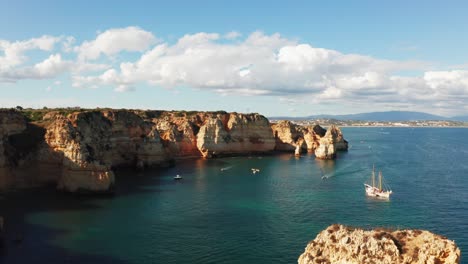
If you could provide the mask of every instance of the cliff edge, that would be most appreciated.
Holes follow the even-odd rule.
[[[381,229],[369,230],[369,231],[347,227],[342,225],[335,224],[330,226],[318,234],[316,238],[307,245],[304,252],[298,259],[298,264],[327,263],[357,263],[399,263],[403,264],[410,263],[459,263],[460,259],[460,250],[453,241],[439,235],[434,234],[428,231],[418,230],[398,230],[392,231]]]
[[[169,165],[177,158],[199,157],[210,158],[214,157],[270,153],[274,151],[294,151],[296,155],[306,151],[314,151],[318,159],[332,159],[336,157],[336,150],[347,150],[347,143],[344,139],[339,128],[332,126],[328,131],[317,125],[313,127],[304,127],[285,121],[272,125],[267,118],[259,114],[228,113],[223,111],[212,112],[160,111],[155,110],[81,109],[66,109],[19,110],[9,109],[0,109],[0,190],[52,183],[57,184],[57,188],[65,191],[106,192],[112,189],[115,183],[114,170],[119,167],[131,167],[141,169],[148,167]]]

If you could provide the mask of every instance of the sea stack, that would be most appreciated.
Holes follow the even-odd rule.
[[[286,120],[282,120],[271,125],[275,137],[276,143],[275,150],[285,152],[294,152],[297,157],[303,152],[314,152],[317,159],[335,159],[338,151],[346,151],[348,148],[348,143],[344,138],[340,129],[336,125],[331,125],[327,131],[319,125],[311,126],[304,126],[298,125]]]
[[[318,234],[316,238],[307,245],[304,252],[298,259],[298,264],[327,263],[335,264],[342,263],[351,263],[355,264],[364,263],[417,263],[421,264],[428,263],[460,263],[460,249],[456,246],[455,242],[443,237],[424,230],[388,230],[382,229],[366,230],[348,227],[341,225],[335,224],[330,226]]]
[[[348,150],[348,143],[343,137],[341,130],[336,126],[332,124],[326,132],[324,136],[318,139],[318,146],[315,150],[315,156],[319,159],[336,159],[336,154],[338,150],[344,151]]]

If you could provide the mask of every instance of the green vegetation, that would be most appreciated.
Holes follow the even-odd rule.
[[[156,118],[160,119],[161,118],[168,117],[189,118],[197,116],[199,114],[220,115],[224,115],[228,114],[227,112],[222,110],[214,111],[196,111],[174,110],[140,110],[103,108],[88,109],[77,107],[55,108],[49,108],[45,107],[38,109],[28,108],[24,108],[20,106],[16,106],[15,108],[11,108],[11,110],[21,112],[29,122],[42,122],[45,115],[53,112],[57,114],[66,116],[72,113],[77,112],[97,112],[119,110],[126,110],[132,112],[136,114],[145,120]]]
[[[48,109],[50,108],[45,107],[41,109],[36,109],[28,108],[24,109],[20,106],[16,106],[16,110],[22,113],[28,121],[33,122],[39,122],[43,121],[43,117],[48,113],[52,112],[56,112],[58,114],[65,115],[65,116],[71,113],[76,112],[81,112],[88,111],[88,109],[83,109],[78,107],[56,108]],[[95,111],[100,111],[97,109],[95,109]]]
[[[27,120],[33,122],[42,121],[44,115],[50,111],[44,110],[26,109],[20,112],[25,116]]]

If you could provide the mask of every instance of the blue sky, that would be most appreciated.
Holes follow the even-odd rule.
[[[468,4],[461,1],[171,1],[111,1],[0,1],[0,107],[24,106],[38,108],[72,106],[155,109],[218,110],[245,112],[259,112],[268,116],[282,115],[301,116],[316,114],[341,114],[389,110],[422,111],[449,116],[468,114],[468,36],[466,32]]]

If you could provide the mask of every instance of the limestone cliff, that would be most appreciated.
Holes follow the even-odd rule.
[[[319,144],[319,140],[326,134],[327,130],[323,128],[319,125],[315,125],[313,126],[309,126],[305,127],[304,139],[307,147],[307,151],[309,152],[313,152],[318,148]]]
[[[380,229],[366,231],[361,229],[357,229],[335,224],[320,232],[315,239],[308,244],[304,252],[298,259],[298,264],[327,263],[347,263],[351,264],[368,263],[435,263],[459,263],[460,259],[460,250],[453,241],[438,235],[426,231],[418,230],[401,230],[391,231]]]
[[[231,155],[251,153],[264,153],[271,152],[275,146],[275,142],[268,120],[263,116],[256,114],[245,115],[245,114],[232,113],[225,115],[217,115],[207,119],[200,128],[197,137],[197,146],[204,157],[209,157],[223,155]]]
[[[317,159],[335,159],[337,151],[346,150],[348,149],[348,142],[343,137],[341,130],[337,127],[333,125],[327,130],[318,125],[305,127],[294,124],[289,121],[283,120],[271,125],[276,141],[276,145],[275,149],[279,151],[286,151],[290,152],[294,151],[295,155],[299,155],[302,151],[314,152]]]
[[[75,192],[80,190],[98,192],[111,190],[115,180],[113,169],[118,167],[127,166],[139,168],[166,165],[176,158],[195,157],[213,157],[231,155],[242,155],[260,153],[268,153],[274,150],[300,153],[307,150],[312,151],[324,146],[331,149],[324,158],[335,158],[330,152],[347,147],[346,142],[338,128],[333,127],[326,132],[321,126],[304,127],[285,121],[270,126],[268,119],[258,114],[227,113],[223,111],[210,112],[120,110],[105,109],[101,110],[68,109],[48,110],[27,110],[26,111],[0,110],[0,189],[9,186],[20,187],[48,183],[56,183],[59,189]]]
[[[78,190],[101,191],[108,191],[114,183],[114,175],[112,168],[123,166],[142,167],[164,164],[170,159],[161,143],[158,131],[154,128],[152,123],[147,122],[134,113],[123,110],[113,110],[111,111],[95,111],[70,113],[67,117],[59,115],[47,128],[45,140],[52,150],[63,155],[63,168],[61,176],[58,182],[58,188],[73,192]]]
[[[271,125],[273,132],[275,136],[276,143],[275,150],[280,151],[284,151],[293,152],[297,148],[303,149],[306,146],[304,145],[305,141],[299,140],[304,138],[305,131],[304,127],[295,124],[287,120],[283,120]]]
[[[167,119],[152,119],[156,123],[156,127],[160,134],[163,144],[174,157],[199,157],[200,153],[197,147],[197,140],[195,131],[199,128],[195,126],[193,122],[183,119],[175,119],[171,120]]]
[[[5,188],[11,185],[13,181],[13,170],[16,166],[14,158],[16,150],[14,148],[11,143],[12,136],[18,134],[22,132],[26,129],[27,124],[24,116],[16,111],[12,110],[0,110],[0,190]]]
[[[324,136],[319,138],[318,145],[315,151],[315,156],[320,159],[334,159],[338,150],[348,150],[348,142],[343,138],[342,133],[340,129],[333,124],[327,131]]]

